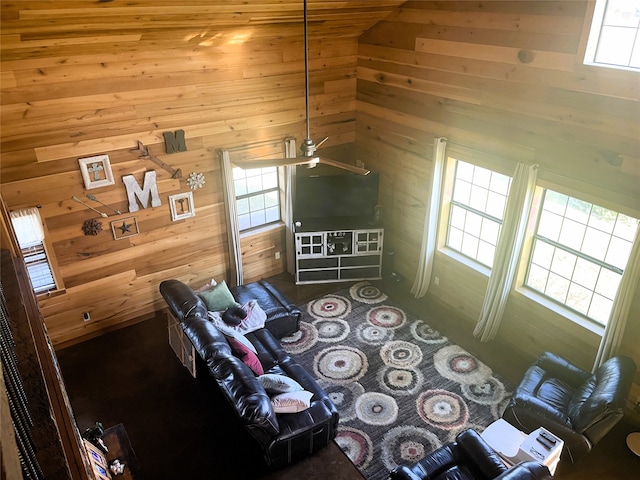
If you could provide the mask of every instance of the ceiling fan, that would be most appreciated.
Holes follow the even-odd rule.
[[[329,138],[326,137],[316,145],[310,135],[309,76],[309,68],[308,27],[307,0],[304,0],[304,55],[305,77],[305,104],[306,136],[302,142],[300,149],[302,155],[292,158],[283,158],[255,160],[245,160],[234,162],[238,166],[245,169],[277,166],[306,165],[311,168],[314,167],[320,163],[344,169],[362,175],[366,175],[371,172],[364,168],[316,155],[316,150]]]

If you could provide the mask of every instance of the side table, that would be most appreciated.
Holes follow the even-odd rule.
[[[115,475],[111,474],[111,478],[115,479],[130,480],[135,480],[139,473],[139,467],[137,459],[123,424],[118,424],[105,430],[103,440],[108,449],[106,457],[109,462],[118,459],[126,465],[122,475]]]
[[[506,464],[511,466],[523,461],[532,460],[537,461],[548,467],[549,471],[553,475],[559,462],[564,443],[561,439],[542,427],[535,430],[527,435],[501,418],[487,427],[481,435],[484,440],[498,453]]]

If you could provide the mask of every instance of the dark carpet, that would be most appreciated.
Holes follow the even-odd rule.
[[[393,301],[377,287],[361,281],[348,288],[313,301],[302,307],[303,314],[300,330],[290,337],[282,339],[283,346],[299,360],[332,398],[341,415],[336,442],[368,480],[380,480],[387,477],[388,471],[400,464],[411,464],[443,445],[452,441],[462,430],[472,428],[480,432],[499,417],[510,397],[511,386],[487,366],[432,328],[423,320]]]

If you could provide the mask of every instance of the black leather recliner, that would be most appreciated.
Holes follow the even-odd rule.
[[[523,462],[511,468],[507,467],[497,454],[482,438],[476,431],[469,429],[458,434],[455,441],[440,448],[428,455],[412,466],[398,466],[390,474],[389,479],[394,480],[398,479],[405,480],[548,480],[552,478],[547,467],[537,462]]]
[[[502,418],[527,434],[542,426],[565,441],[563,454],[568,456],[573,463],[582,457],[609,432],[623,416],[625,403],[636,371],[636,365],[631,358],[623,356],[612,357],[597,369],[595,373],[588,372],[549,352],[544,352],[528,370],[509,403]]]

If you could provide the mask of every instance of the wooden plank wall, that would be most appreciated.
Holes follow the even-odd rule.
[[[243,147],[246,154],[265,155],[264,149],[283,157],[285,137],[304,138],[304,57],[301,1],[192,1],[179,3],[141,0],[134,5],[69,0],[54,2],[24,1],[2,3],[2,102],[1,167],[2,197],[10,210],[39,204],[65,291],[39,300],[52,340],[57,346],[94,336],[150,314],[164,305],[157,288],[162,279],[178,278],[195,286],[212,278],[229,280],[230,273],[219,150]],[[355,142],[355,101],[357,36],[401,2],[397,0],[342,2],[313,0],[310,6],[310,48],[312,136],[316,138],[331,137],[326,145],[335,148]],[[286,256],[283,230],[280,226],[242,239],[246,282],[282,272]],[[162,206],[129,213],[122,175],[134,175],[140,184],[147,170],[155,170]],[[91,190],[84,190],[78,158],[108,153],[116,184]],[[193,191],[196,217],[172,222],[167,196],[190,191],[185,178],[191,171],[205,174],[204,188]],[[85,200],[85,193],[92,193],[101,201],[124,214],[102,219],[103,231],[95,236],[85,236],[81,228],[85,220],[101,217],[70,198],[74,195]],[[137,219],[140,235],[114,241],[109,223],[134,215]],[[181,180],[132,151],[138,139],[167,164],[184,172]],[[165,155],[162,134],[182,129],[186,132],[187,151]],[[81,312],[90,312],[91,320],[84,323]],[[110,213],[110,209],[88,201],[92,206]]]
[[[386,230],[386,246],[395,250],[395,267],[411,285],[416,273],[427,198],[434,136],[443,136],[473,157],[488,154],[505,159],[512,172],[517,161],[540,163],[540,178],[585,190],[637,217],[640,210],[640,75],[636,72],[587,67],[581,64],[585,33],[591,13],[587,1],[504,1],[450,2],[409,1],[394,15],[361,35],[359,46],[357,99],[357,156],[381,175],[381,200]],[[498,338],[533,359],[544,349],[551,350],[590,370],[600,337],[527,299],[516,292],[510,298]],[[434,262],[434,276],[438,276],[441,284],[430,288],[429,296],[463,314],[472,330],[479,315],[488,278],[439,252]],[[633,301],[622,350],[640,363],[640,290]],[[640,372],[629,399],[640,396]]]

